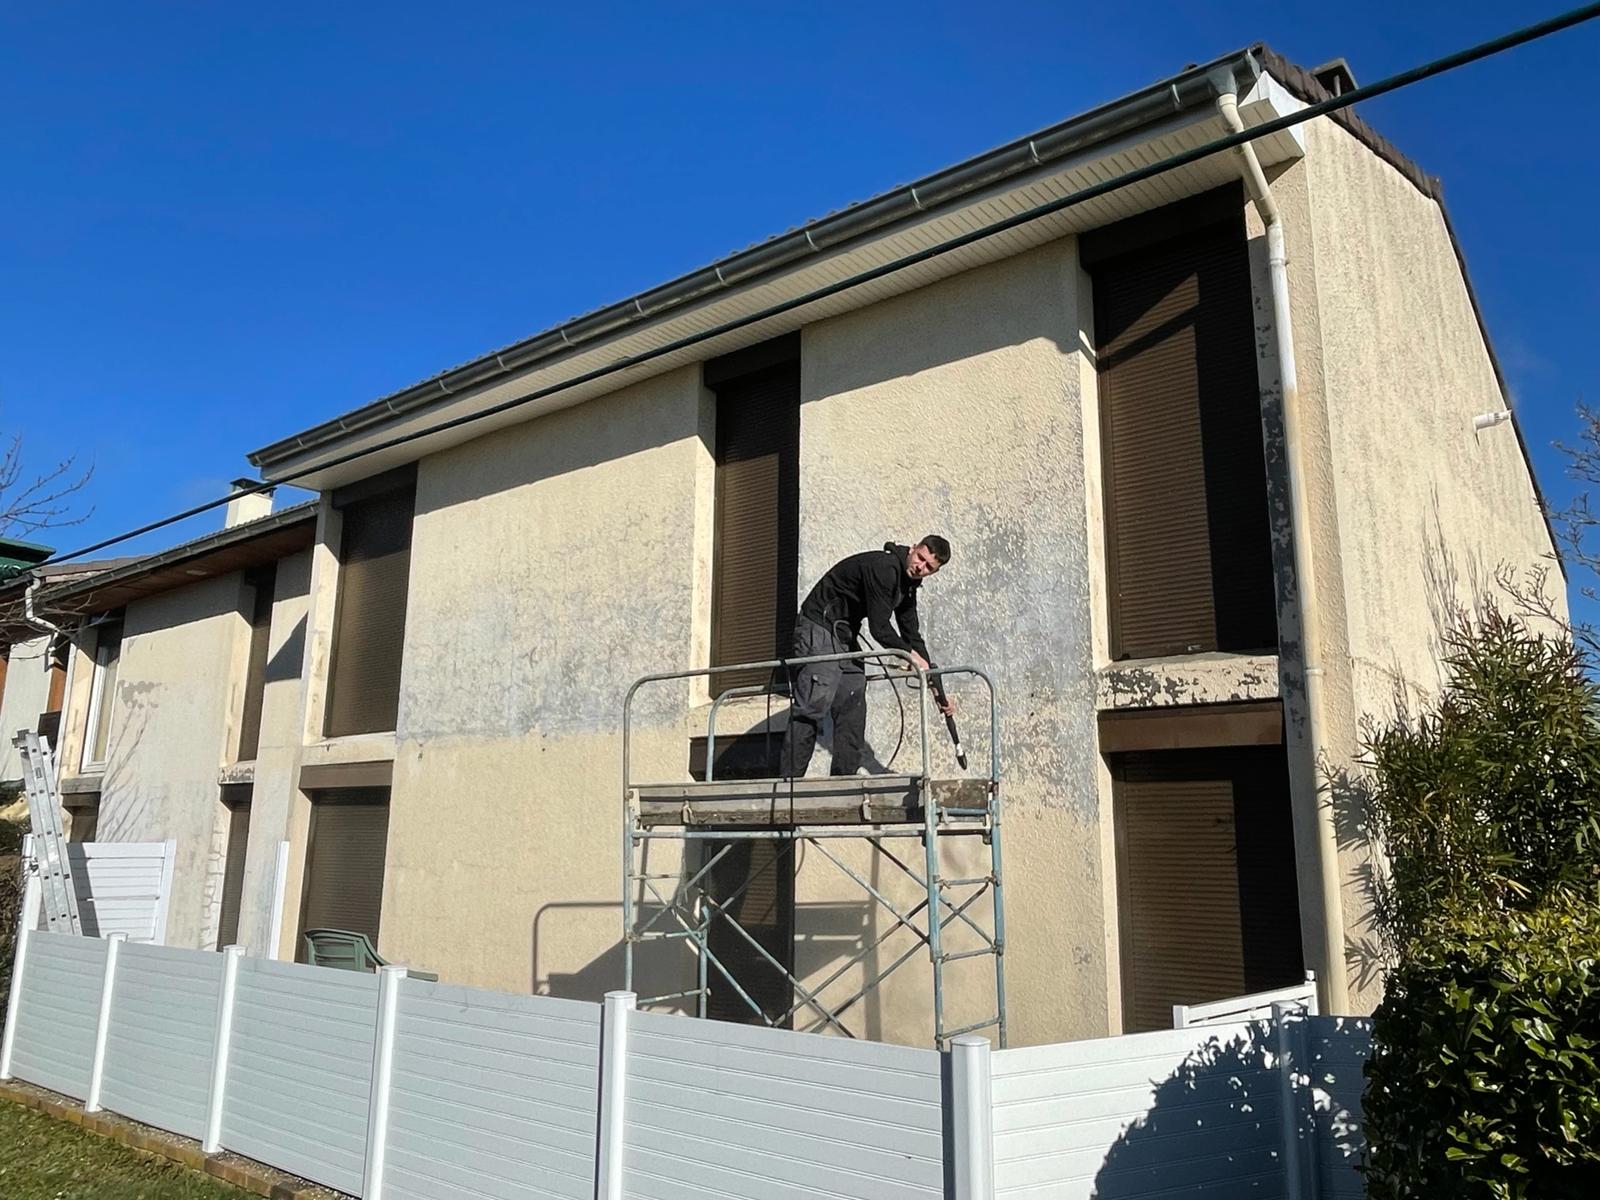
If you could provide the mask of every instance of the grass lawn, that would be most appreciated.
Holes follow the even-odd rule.
[[[147,1158],[121,1145],[7,1101],[0,1101],[0,1196],[7,1200],[244,1200],[247,1194],[173,1163]]]

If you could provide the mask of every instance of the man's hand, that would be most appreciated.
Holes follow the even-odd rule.
[[[954,700],[946,694],[938,699],[938,706],[941,713],[945,716],[953,716],[956,710],[956,704]]]
[[[930,665],[926,659],[914,650],[907,650],[908,653],[914,666],[919,670],[926,672],[930,669]]]

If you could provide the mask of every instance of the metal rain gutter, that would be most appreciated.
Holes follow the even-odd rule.
[[[1162,119],[1215,102],[1216,91],[1209,76],[1220,68],[1244,73],[1252,83],[1262,72],[1253,47],[1235,52],[962,163],[739,252],[699,270],[479,358],[248,454],[251,465],[264,470],[313,448],[569,352],[582,345],[652,322],[693,302],[754,283],[798,263],[953,202],[1000,181],[1033,170]]]

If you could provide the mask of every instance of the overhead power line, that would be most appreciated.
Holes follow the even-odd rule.
[[[262,493],[317,473],[509,411],[780,316],[964,248],[975,243],[1088,202],[1112,192],[1193,164],[1213,155],[1516,48],[1600,17],[1600,3],[1592,3],[1447,55],[1241,131],[1227,135],[1112,178],[799,296],[651,349],[624,357],[569,379],[487,407],[402,434],[196,506],[129,531],[53,556],[36,565],[44,566],[79,558],[222,507],[239,496]]]

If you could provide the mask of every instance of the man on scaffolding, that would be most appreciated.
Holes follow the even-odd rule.
[[[800,607],[795,628],[794,656],[798,658],[860,651],[860,625],[865,620],[872,640],[879,648],[905,650],[920,669],[929,668],[928,650],[920,631],[916,600],[921,583],[949,561],[951,549],[946,538],[929,534],[914,546],[886,542],[882,550],[862,552],[841,560],[821,577]],[[782,774],[790,779],[805,776],[824,715],[833,717],[832,775],[856,775],[865,755],[866,706],[864,661],[858,659],[807,664],[791,668],[791,706],[780,759]],[[947,698],[938,705],[947,716],[954,710]]]

